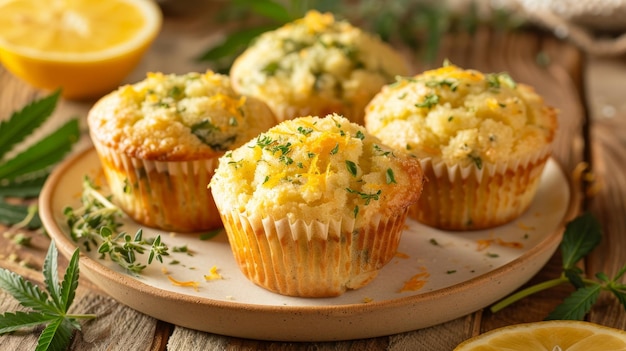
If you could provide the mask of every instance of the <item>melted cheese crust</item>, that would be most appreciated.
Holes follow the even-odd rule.
[[[356,218],[357,223],[368,223],[373,216],[391,216],[418,200],[422,187],[422,171],[418,161],[403,152],[394,151],[366,132],[364,128],[338,115],[330,115],[325,118],[313,117],[303,117],[285,121],[235,150],[224,155],[210,184],[216,202],[221,212],[233,211],[249,215],[270,216],[276,219],[287,217],[291,220],[301,219],[309,223],[315,220],[326,222],[332,219]]]
[[[175,161],[200,159],[220,155],[225,151],[236,147],[276,124],[274,115],[265,104],[256,99],[242,96],[232,89],[229,77],[208,71],[204,73],[189,73],[181,75],[156,73],[149,73],[146,79],[136,84],[123,86],[99,100],[88,114],[88,121],[92,138],[129,156],[151,160]]]
[[[235,61],[231,70],[231,75],[235,89],[245,94],[258,97],[269,104],[280,120],[288,119],[309,114],[322,116],[335,112],[343,115],[352,121],[361,122],[365,106],[384,84],[391,83],[396,75],[407,75],[407,65],[402,56],[391,47],[378,38],[359,29],[344,21],[336,21],[331,13],[322,14],[316,11],[309,11],[305,17],[288,24],[276,30],[264,33]]]
[[[387,86],[371,101],[366,110],[365,123],[368,131],[380,138],[390,146],[407,151],[419,158],[432,158],[435,162],[444,161],[448,166],[457,165],[466,166],[475,164],[479,169],[482,163],[495,163],[528,156],[547,146],[553,141],[557,125],[556,110],[545,105],[543,99],[528,86],[514,82],[507,74],[486,74],[473,70],[463,70],[453,64],[412,77],[401,78],[395,83]]]

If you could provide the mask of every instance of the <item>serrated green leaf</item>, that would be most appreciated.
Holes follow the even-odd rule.
[[[60,94],[59,90],[50,95],[35,101],[27,105],[20,110],[13,113],[9,119],[4,121],[0,122],[0,135],[3,135],[0,139],[0,160],[16,145],[33,132],[37,128],[43,124],[55,109]]]
[[[626,310],[626,293],[623,292],[613,288],[610,288],[610,290],[618,300],[624,309]]]
[[[24,312],[18,311],[13,313],[8,311],[0,316],[0,334],[3,334],[19,330],[25,328],[35,327],[37,326],[59,318],[59,316],[38,312]]]
[[[585,284],[582,277],[582,269],[581,271],[578,267],[574,267],[569,269],[565,269],[563,272],[564,274],[568,279],[572,285],[577,288],[581,288],[585,286]]]
[[[61,300],[63,303],[63,308],[66,312],[73,302],[78,284],[79,274],[79,250],[80,249],[76,248],[71,258],[63,279],[61,293]]]
[[[37,348],[34,350],[39,351],[64,351],[68,348],[72,334],[72,328],[68,321],[63,318],[56,319],[46,326],[39,338]]]
[[[29,175],[28,179],[19,179],[10,181],[0,182],[0,197],[15,197],[26,198],[35,197],[39,195],[42,187],[50,172],[47,170],[36,174]]]
[[[62,311],[67,311],[61,297],[61,288],[58,276],[58,259],[57,261],[58,252],[54,241],[51,241],[44,261],[43,272],[44,282],[52,300],[58,309]]]
[[[211,48],[200,55],[196,60],[203,61],[215,61],[241,52],[254,38],[267,31],[275,29],[277,25],[264,25],[260,26],[239,30],[229,34],[226,39],[219,44]]]
[[[0,165],[0,179],[5,179],[12,180],[30,173],[44,170],[60,161],[70,151],[73,144],[79,139],[80,135],[79,125],[77,119],[72,119],[49,135],[45,137],[35,144],[31,146],[11,159]]]
[[[578,289],[568,297],[548,315],[547,320],[582,320],[597,300],[602,288],[602,286],[598,284],[592,285]]]
[[[37,286],[26,280],[19,275],[6,269],[0,268],[0,288],[8,292],[25,307],[34,309],[36,311],[41,312],[45,312],[54,314],[58,313],[57,309],[47,303],[48,297],[47,293],[43,291]]]
[[[25,205],[18,205],[6,203],[1,197],[0,199],[0,223],[10,226],[18,223],[25,219],[28,215],[29,211],[29,206]],[[28,223],[27,228],[31,229],[35,229],[41,227],[41,221],[39,217],[40,216],[36,216]]]
[[[599,222],[591,213],[586,213],[579,216],[567,224],[561,244],[562,259],[564,269],[569,269],[575,267],[576,263],[591,252],[600,242],[602,237],[602,230]]]

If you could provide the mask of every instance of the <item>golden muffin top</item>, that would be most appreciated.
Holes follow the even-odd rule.
[[[394,151],[369,134],[364,128],[338,115],[330,115],[324,118],[307,116],[284,121],[240,147],[222,156],[215,174],[210,183],[214,198],[221,211],[234,211],[250,215],[269,216],[275,219],[287,217],[291,220],[301,219],[309,223],[315,220],[325,222],[331,219],[353,218],[366,224],[374,215],[391,216],[418,200],[422,187],[422,171],[417,160],[401,151]]]
[[[271,111],[264,103],[256,99],[240,95],[233,90],[228,76],[208,71],[204,73],[190,73],[179,75],[174,74],[148,73],[146,79],[135,84],[123,86],[99,100],[89,112],[88,121],[91,136],[100,143],[118,150],[126,155],[144,159],[169,161],[190,160],[222,155],[224,151],[237,147],[276,124],[276,120]]]
[[[485,74],[475,70],[465,70],[453,65],[447,65],[438,69],[430,70],[416,76],[398,78],[397,82],[384,87],[366,108],[365,122],[367,130],[395,148],[404,150],[421,159],[431,159],[435,162],[443,161],[446,165],[475,166],[480,169],[484,163],[495,163],[527,157],[549,146],[554,139],[557,126],[556,110],[546,105],[541,97],[530,87],[516,82],[507,73],[493,73]]]
[[[230,73],[236,90],[243,93],[258,97],[269,104],[280,120],[288,119],[309,114],[324,116],[334,112],[338,113],[356,111],[361,117],[343,115],[354,122],[362,122],[363,111],[367,103],[384,85],[393,81],[396,75],[406,75],[408,71],[406,63],[400,54],[377,37],[353,26],[348,22],[335,20],[332,14],[310,11],[302,18],[261,35],[234,63]]]

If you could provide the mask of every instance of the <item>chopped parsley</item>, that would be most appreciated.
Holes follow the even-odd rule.
[[[311,128],[299,126],[297,129],[299,133],[300,133],[306,136],[310,135],[313,131],[313,129]]]
[[[487,84],[490,88],[497,89],[501,88],[502,83],[510,88],[515,89],[518,84],[506,73],[492,73],[486,75]]]
[[[393,153],[390,151],[386,151],[378,145],[376,144],[374,144],[373,147],[375,152],[379,153],[380,156],[387,156],[391,154],[393,157]]]
[[[446,79],[438,80],[432,80],[425,83],[426,86],[432,88],[445,86],[449,87],[452,92],[455,92],[457,89],[459,84],[458,80],[453,79],[449,78],[444,78]]]
[[[350,193],[356,194],[359,195],[361,199],[365,200],[365,205],[368,205],[371,201],[372,200],[379,200],[382,190],[379,190],[375,193],[366,193],[357,191],[350,188],[346,188],[346,190]]]
[[[356,177],[357,175],[357,167],[355,163],[351,161],[347,160],[345,162],[348,170],[352,175],[352,176]]]
[[[430,108],[438,104],[439,102],[439,96],[435,94],[427,94],[422,102],[418,103],[415,104],[416,107],[425,108]]]
[[[396,182],[393,170],[390,168],[389,167],[386,171],[386,180],[387,184],[393,184],[391,183],[397,184],[397,182]]]
[[[277,72],[280,67],[279,63],[275,61],[269,63],[264,67],[262,68],[262,72],[268,75],[269,76],[273,76]]]
[[[174,86],[168,91],[167,95],[172,98],[175,99],[179,99],[183,96],[184,90],[179,86]]]

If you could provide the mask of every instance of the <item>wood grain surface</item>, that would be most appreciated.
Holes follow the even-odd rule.
[[[569,175],[583,162],[590,164],[588,170],[576,188],[581,211],[592,211],[600,220],[604,229],[604,241],[584,263],[583,267],[590,275],[600,271],[613,275],[626,261],[626,62],[624,58],[609,59],[589,57],[568,43],[557,39],[547,33],[530,30],[511,32],[501,32],[487,28],[479,28],[475,34],[460,33],[446,35],[435,63],[423,62],[418,55],[407,55],[416,72],[439,65],[446,58],[460,66],[490,72],[506,71],[516,80],[533,86],[549,103],[560,110],[559,122],[560,127],[553,154]],[[492,329],[518,323],[540,321],[573,290],[567,286],[562,286],[527,298],[495,314],[482,310],[446,323],[425,329],[372,339],[316,343],[289,343],[241,339],[191,330],[160,321],[131,309],[103,294],[93,283],[81,277],[77,298],[72,308],[81,313],[96,313],[98,318],[83,323],[82,331],[74,334],[70,350],[394,350],[451,350],[463,340]],[[174,73],[207,70],[208,65],[193,60],[207,45],[220,39],[228,28],[211,25],[208,17],[188,17],[175,16],[166,18],[162,32],[141,65],[127,79],[127,83],[141,80],[147,71]],[[16,245],[8,228],[0,226],[0,266],[16,272],[37,283],[43,282],[40,271],[49,242],[48,237],[39,232],[28,233],[34,238],[30,247]],[[12,76],[0,66],[0,118],[5,118],[28,102],[47,93],[32,88]],[[626,313],[613,296],[603,294],[587,320],[608,326],[626,329]],[[84,118],[93,101],[68,101],[62,100],[46,128],[50,129],[72,116],[80,116],[82,130],[86,131]],[[0,350],[34,350],[41,329],[0,336]],[[527,285],[558,277],[560,273],[561,258],[557,252],[549,262]],[[0,290],[0,312],[18,310],[20,306],[10,295]],[[89,146],[89,139],[85,134],[76,151]],[[61,259],[61,267],[67,263]]]

